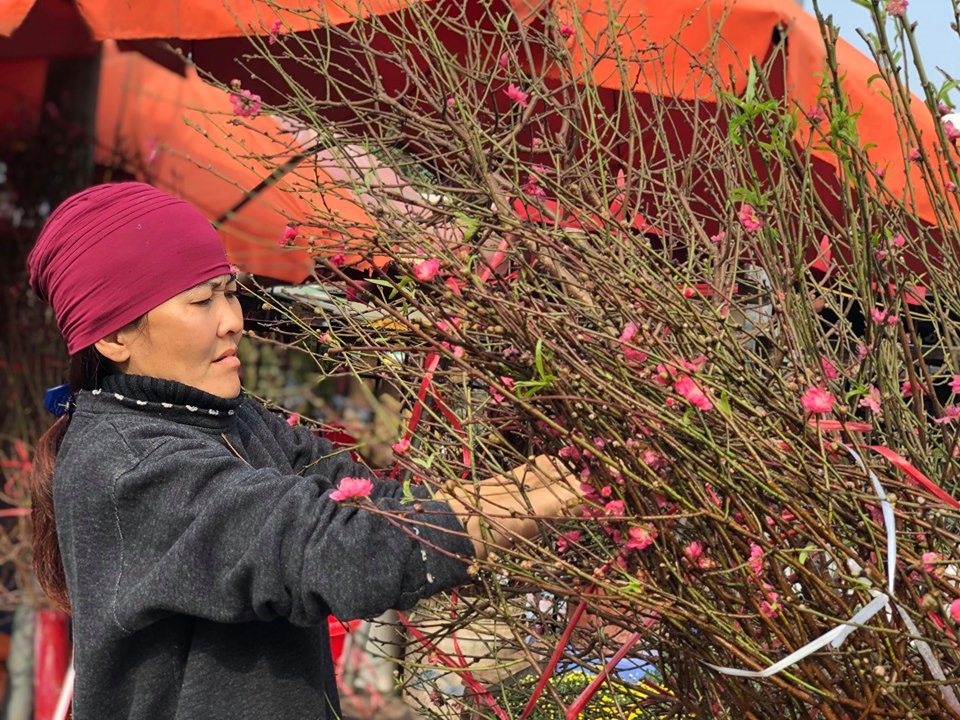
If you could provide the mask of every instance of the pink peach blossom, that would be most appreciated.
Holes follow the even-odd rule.
[[[921,395],[925,394],[921,384],[912,382],[908,380],[903,382],[900,387],[900,393],[902,398],[911,398],[914,394]]]
[[[294,225],[286,225],[278,242],[281,246],[289,246],[293,244],[298,235],[298,226]]]
[[[881,309],[873,308],[870,313],[871,319],[875,324],[885,324],[889,326],[895,325],[898,321],[897,315],[892,314],[886,309]]]
[[[938,424],[945,424],[955,422],[960,416],[960,405],[956,404],[944,408],[944,416],[934,419],[934,422]]]
[[[623,516],[625,513],[625,503],[621,500],[613,500],[605,504],[604,510],[607,515],[616,516]]]
[[[630,538],[626,543],[626,547],[630,549],[642,550],[652,545],[657,536],[656,530],[648,524],[647,525],[631,527],[628,532]]]
[[[767,597],[760,602],[761,613],[767,617],[772,618],[779,614],[780,607],[779,600],[779,594],[774,591],[771,585],[764,583],[763,587]]]
[[[862,398],[858,403],[858,407],[865,408],[878,415],[882,412],[881,398],[879,390],[872,384],[869,384],[867,395]]]
[[[368,498],[372,492],[373,484],[371,480],[367,478],[355,477],[343,477],[339,483],[337,489],[329,495],[330,499],[338,503],[353,499]]]
[[[269,33],[268,44],[272,45],[276,43],[279,36],[282,26],[282,21],[278,18],[276,18],[271,26]]]
[[[523,91],[514,83],[510,83],[505,91],[506,95],[514,102],[521,107],[527,107],[530,95]]]
[[[888,0],[886,6],[886,10],[891,16],[900,17],[904,15],[907,9],[910,0]]]
[[[632,321],[625,326],[619,338],[621,343],[630,342],[634,339],[638,331],[638,326]]]
[[[262,105],[262,101],[260,96],[248,90],[240,90],[235,94],[231,94],[230,99],[233,109],[234,114],[241,117],[254,117],[260,112]]]
[[[620,337],[621,346],[625,357],[628,363],[636,365],[645,362],[648,356],[646,352],[630,347],[628,344],[636,334],[637,328],[635,324],[631,322],[626,327]]]
[[[744,202],[739,212],[739,218],[741,223],[746,230],[751,233],[756,232],[765,226],[757,211],[752,205]]]
[[[713,409],[712,403],[703,391],[689,375],[683,375],[678,378],[674,384],[674,390],[688,401],[691,405],[705,411],[709,411]]]
[[[703,569],[706,568],[711,568],[715,566],[715,562],[706,556],[702,543],[698,541],[692,541],[684,548],[684,553],[688,561],[695,567]]]
[[[763,559],[764,553],[763,549],[758,545],[754,543],[750,543],[750,557],[748,561],[748,564],[755,576],[759,576],[762,572],[764,563]]]
[[[831,411],[835,402],[834,396],[824,389],[816,386],[810,386],[801,399],[801,403],[805,410],[811,413],[818,414],[825,414]]]
[[[815,106],[806,111],[806,116],[809,122],[814,125],[818,125],[827,119],[824,110],[819,106]]]
[[[950,605],[948,611],[950,616],[956,623],[960,624],[960,598],[956,598]]]
[[[933,574],[937,569],[937,564],[943,560],[942,556],[938,553],[934,552],[924,552],[921,557],[922,567],[925,572]]]
[[[840,375],[834,363],[827,358],[820,358],[820,363],[825,379],[829,381],[835,379]]]
[[[581,542],[581,533],[576,530],[572,530],[563,533],[562,536],[557,539],[556,544],[556,548],[559,553],[562,553],[566,551],[571,543],[574,544]]]
[[[418,263],[413,266],[413,274],[416,280],[423,282],[428,282],[434,278],[439,270],[441,265],[440,260],[436,258],[431,258]]]

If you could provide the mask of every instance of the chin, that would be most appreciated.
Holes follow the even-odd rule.
[[[241,387],[239,383],[237,385],[229,389],[226,389],[221,392],[215,393],[220,397],[226,399],[234,399],[239,395],[241,391]]]
[[[225,399],[232,399],[237,397],[241,391],[241,384],[239,379],[234,382],[218,383],[209,387],[202,389],[212,395]]]

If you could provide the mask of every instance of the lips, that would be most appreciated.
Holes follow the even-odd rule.
[[[220,361],[228,357],[236,356],[236,349],[228,349],[218,356],[215,361]]]

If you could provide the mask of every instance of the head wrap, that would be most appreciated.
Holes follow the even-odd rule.
[[[218,235],[206,218],[189,203],[142,182],[125,182],[96,185],[68,198],[51,214],[27,259],[30,284],[34,291],[51,305],[71,356],[123,327],[179,293],[216,276],[231,273]]]

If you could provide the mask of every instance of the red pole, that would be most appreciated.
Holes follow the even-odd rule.
[[[43,609],[37,610],[34,641],[34,720],[53,720],[65,676],[69,666],[70,658],[69,619],[66,613],[58,610]]]

